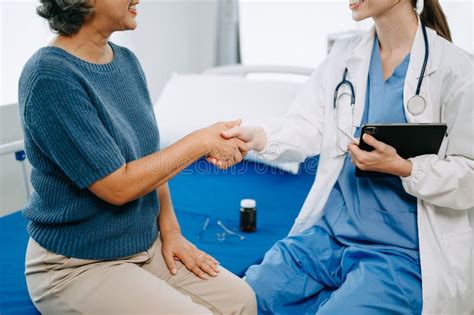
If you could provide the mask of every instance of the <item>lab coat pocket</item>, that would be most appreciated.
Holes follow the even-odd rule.
[[[445,234],[444,237],[446,247],[446,251],[448,254],[448,259],[452,271],[459,289],[459,293],[465,296],[472,294],[473,277],[474,277],[472,266],[474,262],[472,257],[473,253],[473,232],[472,228],[466,228],[468,229],[458,232]]]

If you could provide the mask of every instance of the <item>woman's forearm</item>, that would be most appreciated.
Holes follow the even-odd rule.
[[[173,145],[163,150],[126,164],[113,173],[98,181],[88,188],[99,197],[110,203],[117,205],[122,205],[136,199],[149,193],[165,183],[179,172],[201,157],[207,154],[209,150],[206,145],[202,135],[198,131],[185,137]]]
[[[174,209],[168,184],[166,183],[159,187],[157,191],[160,202],[160,210],[158,222],[160,228],[160,232],[165,235],[170,232],[181,232],[180,227],[174,211]]]
[[[128,200],[134,200],[139,197],[148,194],[165,183],[196,160],[209,153],[205,143],[196,132],[184,138],[168,148],[127,164],[124,173],[126,180],[124,180],[124,188],[127,192]]]
[[[210,155],[226,161],[230,165],[242,160],[242,152],[248,152],[248,146],[240,140],[233,139],[225,140],[220,133],[241,124],[240,120],[218,123],[206,128],[196,131],[185,137],[173,145],[163,150],[126,164],[107,176],[99,180],[89,187],[90,191],[100,198],[112,204],[119,206],[144,196],[156,189],[202,156]]]

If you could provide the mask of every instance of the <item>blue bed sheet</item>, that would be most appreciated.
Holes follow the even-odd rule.
[[[29,298],[24,275],[24,263],[26,247],[28,242],[28,234],[26,230],[27,221],[22,216],[20,212],[19,212],[0,218],[0,310],[0,314],[16,314],[20,315],[39,314]]]
[[[220,171],[203,160],[196,162],[170,181],[170,188],[177,215],[184,235],[200,248],[217,258],[228,269],[241,277],[249,265],[259,262],[272,244],[287,234],[314,180],[317,163],[317,158],[306,160],[299,175],[292,175],[264,165],[247,161],[225,171]],[[28,237],[26,229],[26,221],[19,212],[0,218],[0,314],[38,314],[28,295],[24,274],[24,260]],[[257,200],[257,231],[253,233],[243,233],[239,231],[239,203],[242,198],[252,198]],[[217,234],[223,231],[217,224],[218,219],[226,227],[245,236],[245,240],[241,240],[237,237],[227,234],[224,240],[218,240]],[[206,232],[201,231],[206,218],[210,220]]]
[[[278,240],[286,236],[290,229],[297,215],[314,180],[318,158],[307,159],[303,165],[299,174],[293,175],[262,164],[246,161],[225,171],[220,171],[202,160],[194,164],[170,181],[170,188],[177,215],[181,225],[183,233],[190,241],[219,260],[223,266],[241,277],[249,266],[260,261],[267,250]],[[243,233],[239,232],[240,199],[251,198],[257,200],[257,231],[253,233]],[[243,242],[233,237],[225,241],[216,241],[216,234],[223,231],[216,224],[217,219],[221,221],[225,226],[245,236]],[[199,237],[206,218],[210,218],[210,228],[204,233],[204,237]]]

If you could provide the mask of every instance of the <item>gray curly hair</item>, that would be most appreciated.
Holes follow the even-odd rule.
[[[40,0],[40,5],[36,10],[39,15],[47,20],[52,31],[61,35],[70,36],[76,34],[82,26],[86,19],[94,14],[94,8],[90,4],[90,0]]]

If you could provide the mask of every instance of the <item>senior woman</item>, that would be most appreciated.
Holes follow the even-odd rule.
[[[243,141],[222,139],[220,133],[236,125],[239,121],[218,124],[192,133],[168,148],[159,151],[159,135],[144,75],[137,59],[131,51],[107,41],[113,32],[136,29],[137,0],[41,0],[38,12],[58,34],[48,47],[41,48],[26,64],[20,80],[19,100],[27,153],[33,168],[31,177],[34,190],[29,204],[23,211],[29,222],[28,229],[30,236],[26,258],[26,278],[30,295],[37,308],[44,314],[220,314],[251,314],[256,312],[255,296],[247,284],[221,267],[215,259],[195,247],[182,236],[173,208],[167,181],[185,167],[202,156],[215,156],[223,159],[222,169],[241,160],[247,149]]]

